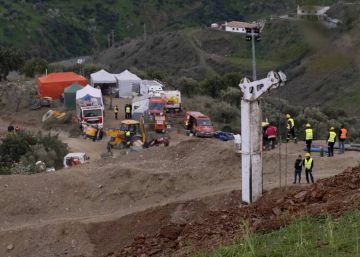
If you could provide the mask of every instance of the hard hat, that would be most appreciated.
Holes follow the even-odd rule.
[[[290,114],[286,114],[286,118],[291,118]]]
[[[332,127],[331,126],[330,131],[334,131],[335,129],[336,128]]]
[[[309,152],[308,151],[305,155],[306,157],[310,157],[311,156]]]
[[[310,127],[312,126],[308,123],[307,122],[306,127]]]

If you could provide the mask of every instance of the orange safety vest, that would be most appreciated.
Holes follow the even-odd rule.
[[[340,139],[346,139],[347,137],[347,129],[346,128],[342,128],[341,131]]]

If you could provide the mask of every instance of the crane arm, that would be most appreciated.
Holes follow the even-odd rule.
[[[243,93],[243,100],[250,101],[255,101],[265,93],[270,90],[284,85],[287,79],[285,74],[281,71],[277,72],[272,71],[270,72],[269,72],[266,78],[260,80],[252,81],[248,80],[250,79],[245,78],[240,82],[239,86]]]

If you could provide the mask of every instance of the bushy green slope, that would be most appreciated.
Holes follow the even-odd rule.
[[[296,2],[292,1],[268,0],[244,0],[240,1],[236,0],[223,1],[219,0],[140,0],[136,1],[128,0],[79,0],[75,1],[67,0],[0,0],[0,44],[14,44],[30,54],[44,57],[51,60],[93,53],[107,46],[108,35],[114,29],[116,40],[143,34],[143,24],[146,23],[147,31],[151,33],[167,30],[181,29],[189,26],[208,25],[214,21],[253,19],[263,17],[271,14],[282,13],[288,10],[294,10]],[[333,0],[321,1],[324,2],[333,2]]]
[[[250,256],[257,257],[294,256],[293,257],[313,256],[324,257],[332,256],[341,257],[360,256],[359,228],[360,222],[360,215],[358,211],[344,215],[336,220],[330,217],[324,218],[308,218],[294,221],[293,223],[276,231],[265,234],[252,234],[245,225],[245,234],[244,239],[239,240],[231,246],[227,247],[222,247],[212,253],[208,253],[198,254],[197,257],[246,257]]]

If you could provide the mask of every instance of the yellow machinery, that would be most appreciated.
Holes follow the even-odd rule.
[[[142,117],[139,122],[134,120],[125,120],[121,121],[120,128],[121,129],[109,129],[105,131],[106,135],[111,138],[108,144],[113,148],[114,147],[118,146],[122,146],[124,145],[125,137],[125,133],[126,131],[130,131],[131,135],[131,141],[133,142],[137,140],[140,140],[143,144],[146,140],[146,132],[144,122]]]

